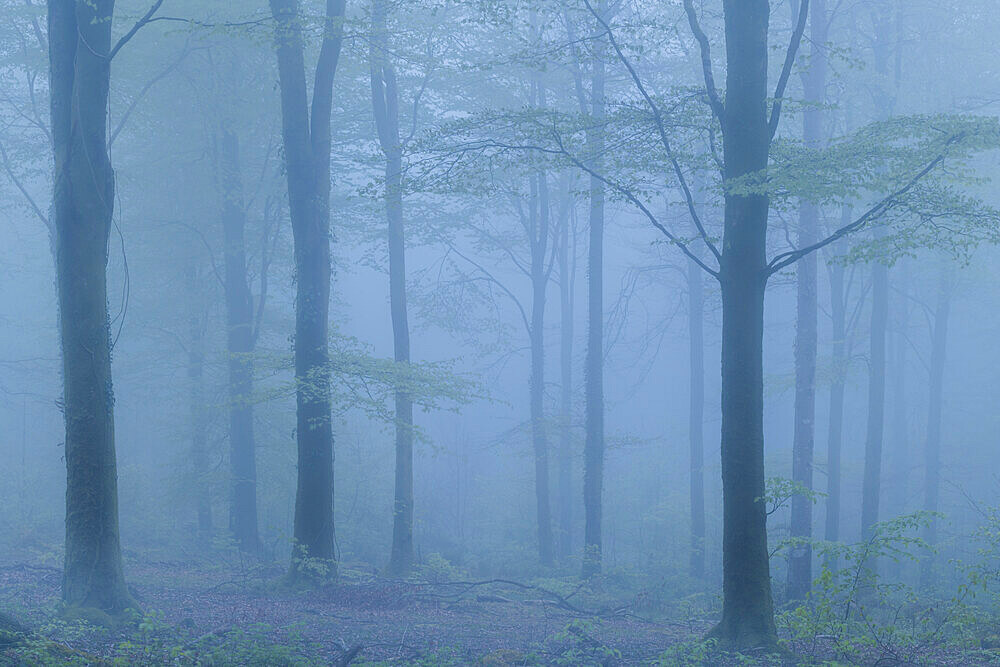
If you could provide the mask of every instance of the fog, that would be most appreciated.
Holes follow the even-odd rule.
[[[1000,84],[995,77],[1000,10],[988,0],[507,0],[0,0],[0,535],[0,662],[12,664],[661,664],[994,664],[1000,654],[1000,481],[995,463],[998,440],[1000,200],[997,196]]]

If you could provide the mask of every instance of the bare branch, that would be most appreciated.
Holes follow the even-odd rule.
[[[454,245],[449,243],[449,250],[454,253],[474,267],[493,284],[506,294],[510,298],[517,308],[521,316],[523,323],[529,333],[531,329],[530,321],[524,308],[517,296],[510,290],[489,271],[480,264],[457,249]]]
[[[724,115],[725,111],[724,105],[720,98],[714,79],[711,57],[711,46],[707,36],[701,28],[693,5],[692,0],[684,0],[684,6],[692,32],[699,43],[702,63],[703,75],[710,107],[725,131]]]
[[[3,161],[3,165],[6,172],[11,181],[25,198],[33,212],[47,228],[51,234],[54,233],[54,228],[52,223],[48,216],[43,213],[20,179],[14,172],[10,163],[9,157],[4,145],[0,142],[0,157]]]
[[[589,0],[584,0],[585,4],[606,32],[608,38],[618,57],[629,72],[631,78],[651,111],[661,141],[684,193],[689,212],[702,239],[717,259],[721,261],[721,254],[709,238],[696,209],[692,194],[678,162],[672,150],[660,109],[647,91],[636,71],[621,49],[609,25],[605,20],[592,6]]]
[[[640,210],[650,222],[655,227],[695,263],[711,275],[718,278],[720,273],[706,264],[688,247],[687,243],[669,231],[648,208],[643,202],[636,197],[633,193],[623,186],[610,180],[569,153],[565,148],[560,137],[555,133],[555,139],[561,150],[555,151],[534,146],[534,149],[562,155],[571,161],[575,166],[612,188],[627,199]]]
[[[110,52],[107,58],[110,62],[118,52],[131,40],[140,29],[150,22],[153,17],[162,5],[165,0],[156,0],[148,11],[115,45]]]
[[[133,99],[122,116],[112,132],[108,142],[110,148],[114,143],[138,105],[150,90],[160,81],[176,70],[192,51],[186,45],[180,56],[180,57],[148,81]]]
[[[796,56],[799,47],[806,27],[809,8],[809,0],[801,0],[798,16],[798,22],[793,32],[776,88],[774,95],[774,101],[769,121],[769,131],[772,139],[775,135],[779,124],[782,106],[782,101]]]

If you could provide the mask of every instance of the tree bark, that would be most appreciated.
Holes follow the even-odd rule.
[[[219,180],[222,198],[222,222],[224,242],[224,289],[226,309],[230,458],[230,501],[229,528],[240,549],[247,553],[257,553],[260,549],[256,492],[257,480],[254,431],[254,357],[256,344],[253,317],[253,298],[248,284],[245,235],[246,219],[239,153],[239,138],[229,126],[222,125],[219,155]]]
[[[763,307],[767,276],[766,243],[769,201],[765,194],[725,194],[724,237],[719,277],[722,291],[723,319],[722,344],[722,418],[721,451],[723,491],[723,619],[709,634],[734,647],[776,646],[777,637],[773,614],[764,499],[763,380]],[[724,130],[724,182],[766,170],[771,137],[767,112],[767,44],[769,12],[768,0],[726,0],[724,4],[727,59],[728,64],[723,122]]]
[[[327,0],[324,36],[316,68],[311,110],[308,101],[301,20],[298,0],[269,0],[276,27],[276,42],[289,205],[293,232],[296,275],[296,315],[294,352],[296,384],[298,472],[293,535],[292,577],[335,574],[333,499],[333,445],[331,415],[331,381],[328,353],[328,323],[331,273],[330,258],[330,161],[333,82],[341,46],[345,0]]]
[[[831,311],[832,327],[832,357],[833,377],[830,390],[830,397],[827,454],[827,491],[824,539],[831,542],[839,541],[841,505],[841,457],[845,388],[847,366],[846,347],[846,315],[845,272],[843,265],[834,258],[830,266]],[[843,206],[841,221],[851,221],[851,207]],[[835,254],[840,255],[844,249],[841,243],[836,246]]]
[[[561,177],[560,194],[562,201],[560,209],[560,244],[558,258],[560,281],[560,431],[560,441],[558,455],[559,529],[558,544],[558,557],[562,560],[568,559],[572,551],[573,533],[573,501],[571,496],[572,478],[572,385],[573,371],[572,366],[574,323],[574,306],[573,301],[575,277],[575,232],[573,236],[574,250],[572,263],[570,259],[570,235],[572,197],[570,193],[568,175]]]
[[[54,157],[53,214],[56,232],[56,266],[64,384],[65,456],[67,473],[65,554],[62,594],[67,605],[95,607],[114,614],[136,606],[125,585],[119,538],[117,479],[114,428],[114,401],[111,367],[111,334],[107,298],[106,271],[115,192],[115,178],[107,148],[107,108],[110,83],[111,28],[114,0],[50,0],[48,4],[51,128]]]
[[[892,451],[893,471],[891,487],[893,505],[889,510],[896,515],[906,514],[911,453],[909,449],[907,415],[907,330],[909,322],[909,311],[908,288],[909,276],[908,265],[904,259],[900,261],[896,291],[900,295],[894,306],[894,321],[892,379]],[[897,563],[897,571],[903,563]]]
[[[935,513],[939,511],[941,427],[942,419],[943,383],[946,364],[947,340],[952,288],[950,270],[942,266],[939,284],[932,336],[932,348],[930,364],[930,379],[928,403],[927,436],[925,454],[924,511]],[[930,588],[935,580],[935,562],[934,553],[930,552],[921,557],[920,583],[923,588]],[[937,522],[935,517],[931,517],[924,531],[923,540],[933,548],[937,542]]]
[[[374,115],[379,143],[385,158],[385,201],[388,229],[391,319],[393,328],[394,358],[398,364],[410,364],[410,342],[407,311],[404,224],[402,190],[402,147],[399,128],[398,91],[395,71],[389,57],[386,0],[375,0],[373,4],[370,58],[370,73]],[[395,391],[395,478],[392,545],[388,571],[395,576],[405,575],[413,566],[413,404],[409,393],[400,385]]]
[[[691,576],[696,579],[703,579],[705,571],[705,540],[706,532],[704,478],[704,324],[704,291],[702,269],[692,260],[688,260],[687,277],[689,304],[689,389],[690,501],[691,547],[689,568]]]
[[[210,488],[208,482],[209,468],[207,446],[207,433],[204,376],[204,351],[205,316],[199,295],[199,275],[196,267],[192,261],[186,269],[186,280],[188,288],[189,316],[188,370],[190,407],[191,449],[191,463],[193,471],[194,495],[197,517],[197,537],[203,543],[207,543],[211,537],[213,527],[212,520]]]
[[[861,529],[862,539],[868,539],[879,520],[879,511],[881,471],[884,425],[886,354],[886,340],[888,313],[888,267],[877,262],[872,268],[872,303],[870,345],[867,434],[866,438],[861,517]],[[874,568],[874,562],[869,565]]]
[[[585,365],[585,414],[584,491],[585,530],[582,574],[584,578],[600,573],[602,566],[602,508],[604,449],[603,328],[603,244],[605,193],[603,182],[592,174],[590,181],[589,245],[588,252],[588,336]],[[588,160],[595,171],[599,169],[605,141],[603,124],[605,116],[605,44],[603,38],[595,40],[592,66],[591,97],[591,111],[593,126],[588,132],[587,141]],[[608,0],[600,0],[596,9],[603,18],[608,16]]]
[[[531,434],[534,452],[537,531],[539,558],[542,566],[551,566],[554,561],[550,498],[549,457],[544,408],[544,369],[545,365],[544,342],[544,320],[549,274],[546,267],[549,230],[549,199],[545,172],[539,172],[530,177],[532,190],[530,220],[532,302],[530,339],[531,355],[530,391]]]
[[[867,539],[878,522],[881,487],[881,474],[884,426],[886,367],[886,341],[889,303],[888,284],[888,266],[876,262],[872,269],[872,306],[870,342],[868,413],[861,519],[861,529],[862,539]],[[888,3],[881,3],[873,14],[875,25],[874,57],[875,71],[882,81],[888,80],[889,72],[891,9]],[[880,118],[885,119],[891,117],[894,100],[890,90],[883,85],[875,88],[875,101]],[[868,565],[874,571],[877,567],[877,561]],[[899,73],[897,67],[896,78],[898,83]]]
[[[795,345],[795,388],[792,479],[806,488],[813,489],[813,461],[815,430],[815,390],[817,347],[817,262],[816,254],[812,253],[797,262],[797,323]],[[805,102],[812,105],[803,113],[803,136],[805,147],[816,150],[822,148],[825,116],[821,106],[825,100],[826,76],[825,50],[827,39],[827,18],[824,0],[812,0],[811,31],[812,47],[808,70],[802,76]],[[809,542],[792,547],[789,557],[787,585],[787,594],[790,599],[803,599],[810,588],[812,581],[812,550]],[[807,541],[812,537],[812,499],[804,495],[794,495],[791,500],[790,536]],[[800,205],[798,247],[807,247],[818,240],[821,214],[820,207],[814,202],[803,200]]]

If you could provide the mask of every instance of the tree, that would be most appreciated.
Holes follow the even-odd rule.
[[[668,133],[670,129],[662,107],[647,89],[604,17],[586,0],[585,4],[600,24],[649,113],[652,132],[659,138],[659,148],[681,187],[700,240],[711,252],[719,268],[713,269],[651,212],[633,190],[570,154],[562,137],[556,134],[556,152],[566,155],[575,165],[613,187],[617,194],[634,205],[674,245],[720,282],[723,308],[722,356],[723,615],[709,635],[735,647],[776,646],[766,528],[763,433],[763,321],[765,289],[770,276],[846,236],[894,213],[895,219],[931,215],[923,206],[934,206],[939,193],[924,201],[928,193],[917,186],[955,151],[980,150],[993,143],[996,131],[991,121],[962,120],[945,132],[929,129],[934,138],[901,163],[887,163],[901,171],[865,184],[873,193],[886,192],[861,215],[816,242],[767,257],[768,222],[771,199],[781,193],[797,192],[814,198],[821,188],[827,198],[851,194],[842,184],[855,177],[844,170],[843,153],[850,143],[819,159],[813,150],[805,152],[801,160],[769,168],[774,139],[781,119],[782,103],[808,17],[809,0],[802,0],[773,95],[768,92],[768,42],[770,11],[768,0],[725,0],[723,7],[727,71],[725,95],[720,95],[715,86],[710,43],[691,0],[685,0],[684,8],[702,55],[704,94],[722,136],[722,191],[725,204],[721,250],[716,246],[698,214],[690,187]],[[906,134],[923,128],[922,118],[873,126],[869,131],[890,133],[882,140],[909,143]],[[862,143],[871,140],[862,132]]]
[[[229,123],[222,123],[219,130],[218,179],[222,200],[222,219],[224,251],[224,287],[227,337],[229,409],[230,469],[231,480],[229,528],[242,551],[255,554],[260,549],[257,514],[257,477],[254,432],[253,390],[254,362],[253,356],[259,331],[254,322],[254,303],[247,277],[246,240],[246,212],[244,206],[239,147],[239,137]],[[257,311],[260,315],[264,299],[263,294]],[[262,266],[262,274],[266,275],[266,266]]]
[[[64,602],[74,606],[95,607],[115,614],[136,606],[126,586],[119,539],[117,478],[114,430],[114,400],[111,369],[112,343],[108,310],[106,269],[115,195],[115,178],[108,151],[107,112],[112,59],[127,38],[112,46],[113,0],[49,0],[48,5],[51,129],[54,158],[53,217],[56,234],[56,266],[64,384],[63,407],[66,428],[65,457],[67,470],[65,559],[62,588]]]
[[[560,391],[559,414],[560,438],[557,459],[557,470],[559,505],[558,557],[564,561],[571,555],[573,541],[573,507],[575,503],[572,496],[573,426],[573,356],[574,334],[574,298],[577,262],[576,245],[577,239],[575,219],[574,201],[570,192],[570,174],[564,173],[560,178],[559,238],[557,256],[559,271],[560,316]]]
[[[877,259],[872,265],[872,293],[868,397],[868,408],[861,516],[861,533],[865,540],[869,537],[879,519],[882,456],[885,420],[886,351],[889,305],[889,284],[888,267],[884,261]],[[891,19],[888,0],[879,3],[873,15],[875,35],[874,48],[875,70],[881,81],[875,90],[875,100],[880,114],[884,118],[890,117],[894,99],[884,83],[889,74]],[[876,230],[876,236],[881,232]]]
[[[604,395],[603,372],[604,357],[603,268],[603,248],[605,213],[605,183],[595,175],[602,170],[602,155],[605,149],[604,124],[606,110],[605,87],[606,65],[605,40],[600,37],[595,41],[591,67],[591,85],[590,114],[592,119],[587,136],[586,151],[590,170],[594,172],[590,177],[589,239],[587,272],[588,300],[588,327],[585,366],[585,407],[584,496],[585,524],[582,576],[586,578],[600,572],[602,565],[602,506],[604,455]],[[600,23],[608,20],[608,5],[606,0],[598,0],[595,16]]]
[[[187,343],[190,402],[191,458],[194,481],[198,539],[205,543],[210,537],[213,529],[210,486],[207,479],[209,469],[208,454],[207,411],[205,403],[205,381],[204,377],[205,355],[205,331],[207,327],[207,313],[199,289],[199,279],[203,277],[196,262],[192,259],[185,265],[186,300],[188,304],[188,331],[189,339]]]
[[[399,124],[399,96],[395,71],[391,58],[387,24],[387,0],[374,0],[372,12],[372,32],[369,56],[373,110],[379,144],[385,157],[385,205],[388,228],[391,320],[393,328],[394,358],[397,363],[410,364],[410,339],[407,312],[404,222],[402,192],[402,143]],[[388,571],[395,575],[404,575],[412,568],[413,559],[413,402],[406,388],[401,386],[395,390],[395,479],[392,545]]]
[[[845,268],[842,262],[835,260],[827,263],[830,284],[832,351],[831,359],[832,375],[830,390],[827,443],[827,489],[824,539],[831,542],[840,541],[841,488],[841,456],[843,440],[843,423],[846,375],[849,356],[846,352],[847,342],[847,327],[845,279]],[[846,225],[851,217],[851,208],[845,205],[841,212],[841,222]],[[835,245],[835,254],[844,255],[844,242]]]
[[[797,321],[795,343],[795,388],[792,479],[807,489],[813,489],[813,456],[815,433],[815,405],[818,307],[817,302],[817,256],[812,254],[797,262]],[[811,106],[803,112],[803,142],[806,148],[821,149],[825,131],[823,107],[826,89],[826,55],[829,24],[824,0],[813,0],[810,30],[811,50],[808,67],[802,74],[804,103]],[[812,585],[812,550],[809,543],[812,533],[812,498],[799,494],[791,498],[790,536],[801,541],[792,548],[788,565],[787,594],[790,599],[802,599]],[[798,239],[799,248],[808,246],[818,240],[821,210],[815,202],[805,199],[800,204]]]
[[[941,430],[944,374],[946,367],[946,356],[953,285],[953,277],[949,266],[941,266],[932,329],[932,341],[929,371],[930,375],[925,452],[924,504],[923,509],[934,514],[939,511]],[[935,558],[933,552],[921,558],[920,585],[926,589],[934,583]],[[937,520],[933,515],[925,526],[923,540],[933,548],[937,542]]]
[[[690,575],[697,579],[703,578],[705,573],[705,540],[706,534],[704,472],[704,382],[704,286],[702,269],[689,258],[687,265],[689,356],[689,447],[691,544],[690,563]]]
[[[328,327],[331,272],[330,259],[330,162],[333,83],[342,43],[345,0],[327,0],[322,43],[316,66],[311,107],[308,102],[302,23],[298,0],[269,0],[276,27],[276,43],[289,206],[293,233],[296,276],[295,363],[297,422],[298,474],[294,519],[292,576],[304,575],[307,563],[319,561],[332,570],[335,564],[333,504],[333,444],[331,414],[331,385],[328,349]]]

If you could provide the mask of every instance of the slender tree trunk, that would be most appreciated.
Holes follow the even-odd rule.
[[[199,540],[204,543],[210,539],[212,532],[212,522],[210,488],[208,482],[208,474],[209,468],[207,446],[207,433],[204,376],[204,343],[205,319],[199,296],[199,274],[193,262],[186,269],[189,306],[191,310],[189,318],[188,371],[190,406],[191,450],[191,460],[193,471],[195,504],[197,513],[197,535]]]
[[[892,512],[898,516],[907,512],[907,500],[909,481],[910,458],[913,453],[909,451],[907,413],[906,370],[907,360],[907,332],[909,317],[908,285],[909,279],[908,263],[904,259],[899,262],[897,291],[899,296],[894,309],[895,329],[893,337],[892,392],[893,483],[891,488],[893,501]]]
[[[705,544],[706,530],[704,484],[704,331],[704,291],[702,269],[692,260],[688,260],[687,277],[689,304],[689,389],[690,501],[691,542],[690,573],[693,578],[700,579],[704,577],[705,567]]]
[[[832,359],[833,377],[830,390],[830,398],[827,455],[827,485],[826,514],[824,539],[833,543],[840,539],[841,492],[841,459],[845,385],[847,368],[846,347],[846,320],[845,271],[843,265],[834,258],[830,267],[831,310],[832,320]],[[841,221],[847,224],[851,218],[851,207],[843,206]],[[843,243],[837,243],[835,253],[841,255],[844,249]]]
[[[573,505],[571,494],[572,480],[572,364],[574,325],[573,318],[574,308],[573,299],[575,276],[575,251],[572,265],[570,258],[570,236],[572,196],[569,191],[569,177],[564,174],[560,180],[560,194],[562,201],[560,208],[560,245],[558,254],[560,298],[560,440],[558,456],[559,524],[558,555],[561,561],[567,559],[572,551],[572,533]],[[575,244],[575,233],[572,238]]]
[[[888,310],[888,267],[877,262],[872,268],[872,301],[869,372],[867,435],[866,439],[861,518],[862,539],[868,539],[879,520],[880,487],[884,424],[886,357],[886,341]]]
[[[328,323],[331,273],[330,258],[330,161],[333,82],[341,46],[345,0],[327,0],[324,36],[316,68],[311,111],[309,107],[305,70],[301,18],[297,0],[269,0],[276,27],[276,42],[289,205],[293,232],[296,275],[296,316],[294,353],[296,382],[298,473],[294,522],[292,576],[321,574],[329,576],[335,574],[333,499],[333,445],[331,415],[331,381],[328,353]],[[324,566],[318,574],[313,566],[319,562]]]
[[[948,267],[942,267],[936,305],[932,336],[932,348],[930,364],[930,383],[929,388],[927,434],[925,457],[924,511],[939,512],[941,427],[942,419],[943,381],[946,364],[946,356],[948,329],[951,304],[951,276]],[[923,588],[930,588],[935,580],[935,561],[933,553],[927,553],[921,560],[920,583]],[[926,543],[933,548],[937,542],[937,519],[932,517],[926,527],[923,536]]]
[[[889,288],[888,267],[880,263],[874,263],[872,270],[872,306],[870,342],[868,413],[861,518],[862,539],[867,539],[878,522],[881,487],[881,474],[884,426],[886,367],[886,342],[889,302]],[[888,81],[889,71],[891,8],[889,3],[881,3],[875,10],[875,38],[874,51],[875,71],[883,81]],[[875,99],[881,118],[886,119],[891,116],[894,99],[889,88],[880,85],[875,91]],[[868,564],[873,571],[877,569],[877,561]],[[898,85],[899,72],[897,67],[896,80]]]
[[[404,223],[402,193],[402,147],[399,127],[398,92],[395,71],[389,57],[386,0],[375,0],[372,13],[373,29],[370,53],[371,83],[374,115],[380,146],[386,158],[385,175],[386,182],[385,201],[388,226],[390,289],[390,306],[393,331],[395,361],[400,364],[410,364],[410,342],[407,311]],[[395,390],[395,472],[393,536],[388,571],[397,576],[409,573],[413,563],[413,405],[410,393],[401,386]]]
[[[767,274],[766,243],[769,202],[766,194],[725,195],[724,236],[720,272],[723,312],[722,353],[722,419],[721,450],[723,493],[723,609],[721,621],[710,634],[732,647],[776,646],[764,499],[763,380],[763,309]],[[724,1],[727,60],[728,65],[724,113],[724,181],[731,181],[767,169],[770,139],[767,111],[767,44],[769,12],[768,0],[728,0]]]
[[[585,366],[585,421],[584,488],[585,529],[582,577],[587,577],[600,573],[602,566],[602,508],[604,449],[603,329],[603,245],[605,196],[604,185],[598,178],[590,176],[590,200],[588,266],[588,337]],[[595,42],[591,86],[591,113],[594,125],[588,133],[587,142],[588,159],[595,170],[599,169],[605,141],[603,124],[605,116],[605,48],[602,38]],[[607,0],[600,0],[596,7],[602,18],[608,15]]]
[[[535,482],[538,548],[541,563],[547,567],[553,564],[553,541],[551,525],[549,470],[549,458],[544,409],[544,318],[549,275],[546,267],[549,227],[549,200],[545,172],[540,172],[531,177],[532,187],[530,222],[532,302],[530,339],[531,356],[530,404],[532,439],[535,463]]]
[[[257,481],[254,431],[253,390],[255,339],[252,295],[248,284],[245,233],[246,222],[239,155],[239,139],[230,127],[222,125],[219,155],[220,184],[222,196],[222,221],[224,241],[224,288],[226,307],[230,458],[230,501],[229,528],[240,549],[247,553],[256,553],[260,550],[256,490]]]
[[[62,594],[66,604],[98,608],[114,614],[135,606],[125,584],[119,538],[118,505],[111,356],[112,344],[108,309],[106,271],[115,192],[115,179],[107,148],[107,108],[110,83],[111,28],[114,0],[49,0],[48,5],[51,122],[54,157],[53,215],[56,229],[56,266],[64,384],[65,456],[67,472],[65,554]]]
[[[818,308],[817,303],[817,257],[813,252],[797,262],[797,324],[795,344],[795,392],[792,479],[807,488],[813,489],[813,459],[815,432],[815,381],[816,377]],[[802,75],[805,101],[814,105],[803,113],[803,138],[807,148],[820,149],[823,143],[825,115],[821,106],[825,99],[826,77],[825,53],[827,38],[827,18],[824,0],[812,0],[811,31],[812,48],[808,70]],[[809,590],[812,582],[812,550],[809,542],[792,547],[788,567],[787,594],[790,599],[802,599]],[[792,538],[808,540],[812,537],[812,499],[804,495],[794,495],[791,501],[790,533]],[[817,204],[805,200],[800,203],[799,247],[806,247],[818,240],[821,212]]]

